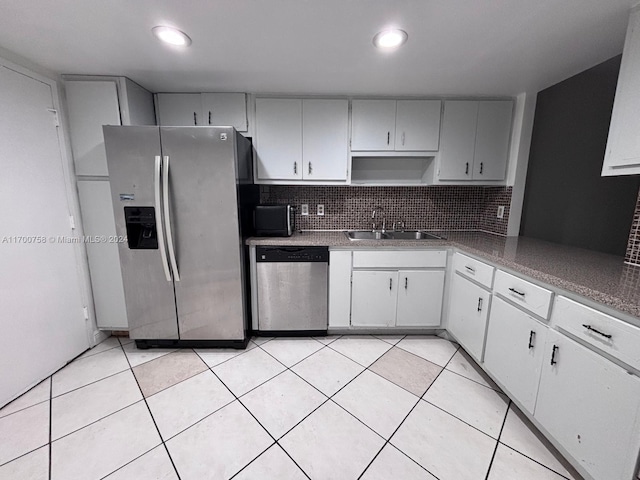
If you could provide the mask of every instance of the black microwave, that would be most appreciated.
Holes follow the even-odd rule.
[[[295,208],[288,204],[264,204],[255,206],[254,224],[257,236],[291,236],[295,229]]]

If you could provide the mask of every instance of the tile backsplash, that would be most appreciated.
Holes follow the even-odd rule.
[[[506,236],[512,187],[454,186],[400,187],[326,186],[261,186],[261,203],[290,203],[297,208],[296,217],[297,229],[316,230],[371,229],[373,220],[371,216],[374,209],[378,211],[375,221],[380,229],[382,218],[386,219],[386,226],[390,229],[393,223],[404,222],[407,229],[452,230],[481,230]],[[301,204],[309,204],[310,216],[300,216]],[[499,205],[505,206],[504,218],[495,218]],[[325,216],[316,215],[317,204],[324,204]]]
[[[640,192],[639,192],[635,210],[625,257],[625,262],[636,265],[640,265]]]

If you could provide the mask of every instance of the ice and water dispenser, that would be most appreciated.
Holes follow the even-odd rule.
[[[129,249],[158,249],[158,244],[156,224],[155,207],[129,207],[124,207],[125,221]]]

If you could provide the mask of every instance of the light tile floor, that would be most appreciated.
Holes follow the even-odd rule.
[[[139,350],[127,339],[110,338],[78,358],[0,411],[0,480],[153,480],[255,479],[260,480],[314,479],[491,480],[555,480],[580,478],[493,383],[457,345],[434,336],[335,336],[319,338],[255,338],[246,350],[163,349]]]

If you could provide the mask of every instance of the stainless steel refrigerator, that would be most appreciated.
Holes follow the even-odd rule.
[[[248,270],[246,264],[248,257],[243,237],[251,227],[250,210],[258,195],[252,181],[251,143],[231,127],[182,127],[104,126],[104,131],[111,190],[119,247],[130,335],[140,348],[157,345],[210,346],[230,346],[243,348],[246,344],[250,319]]]

